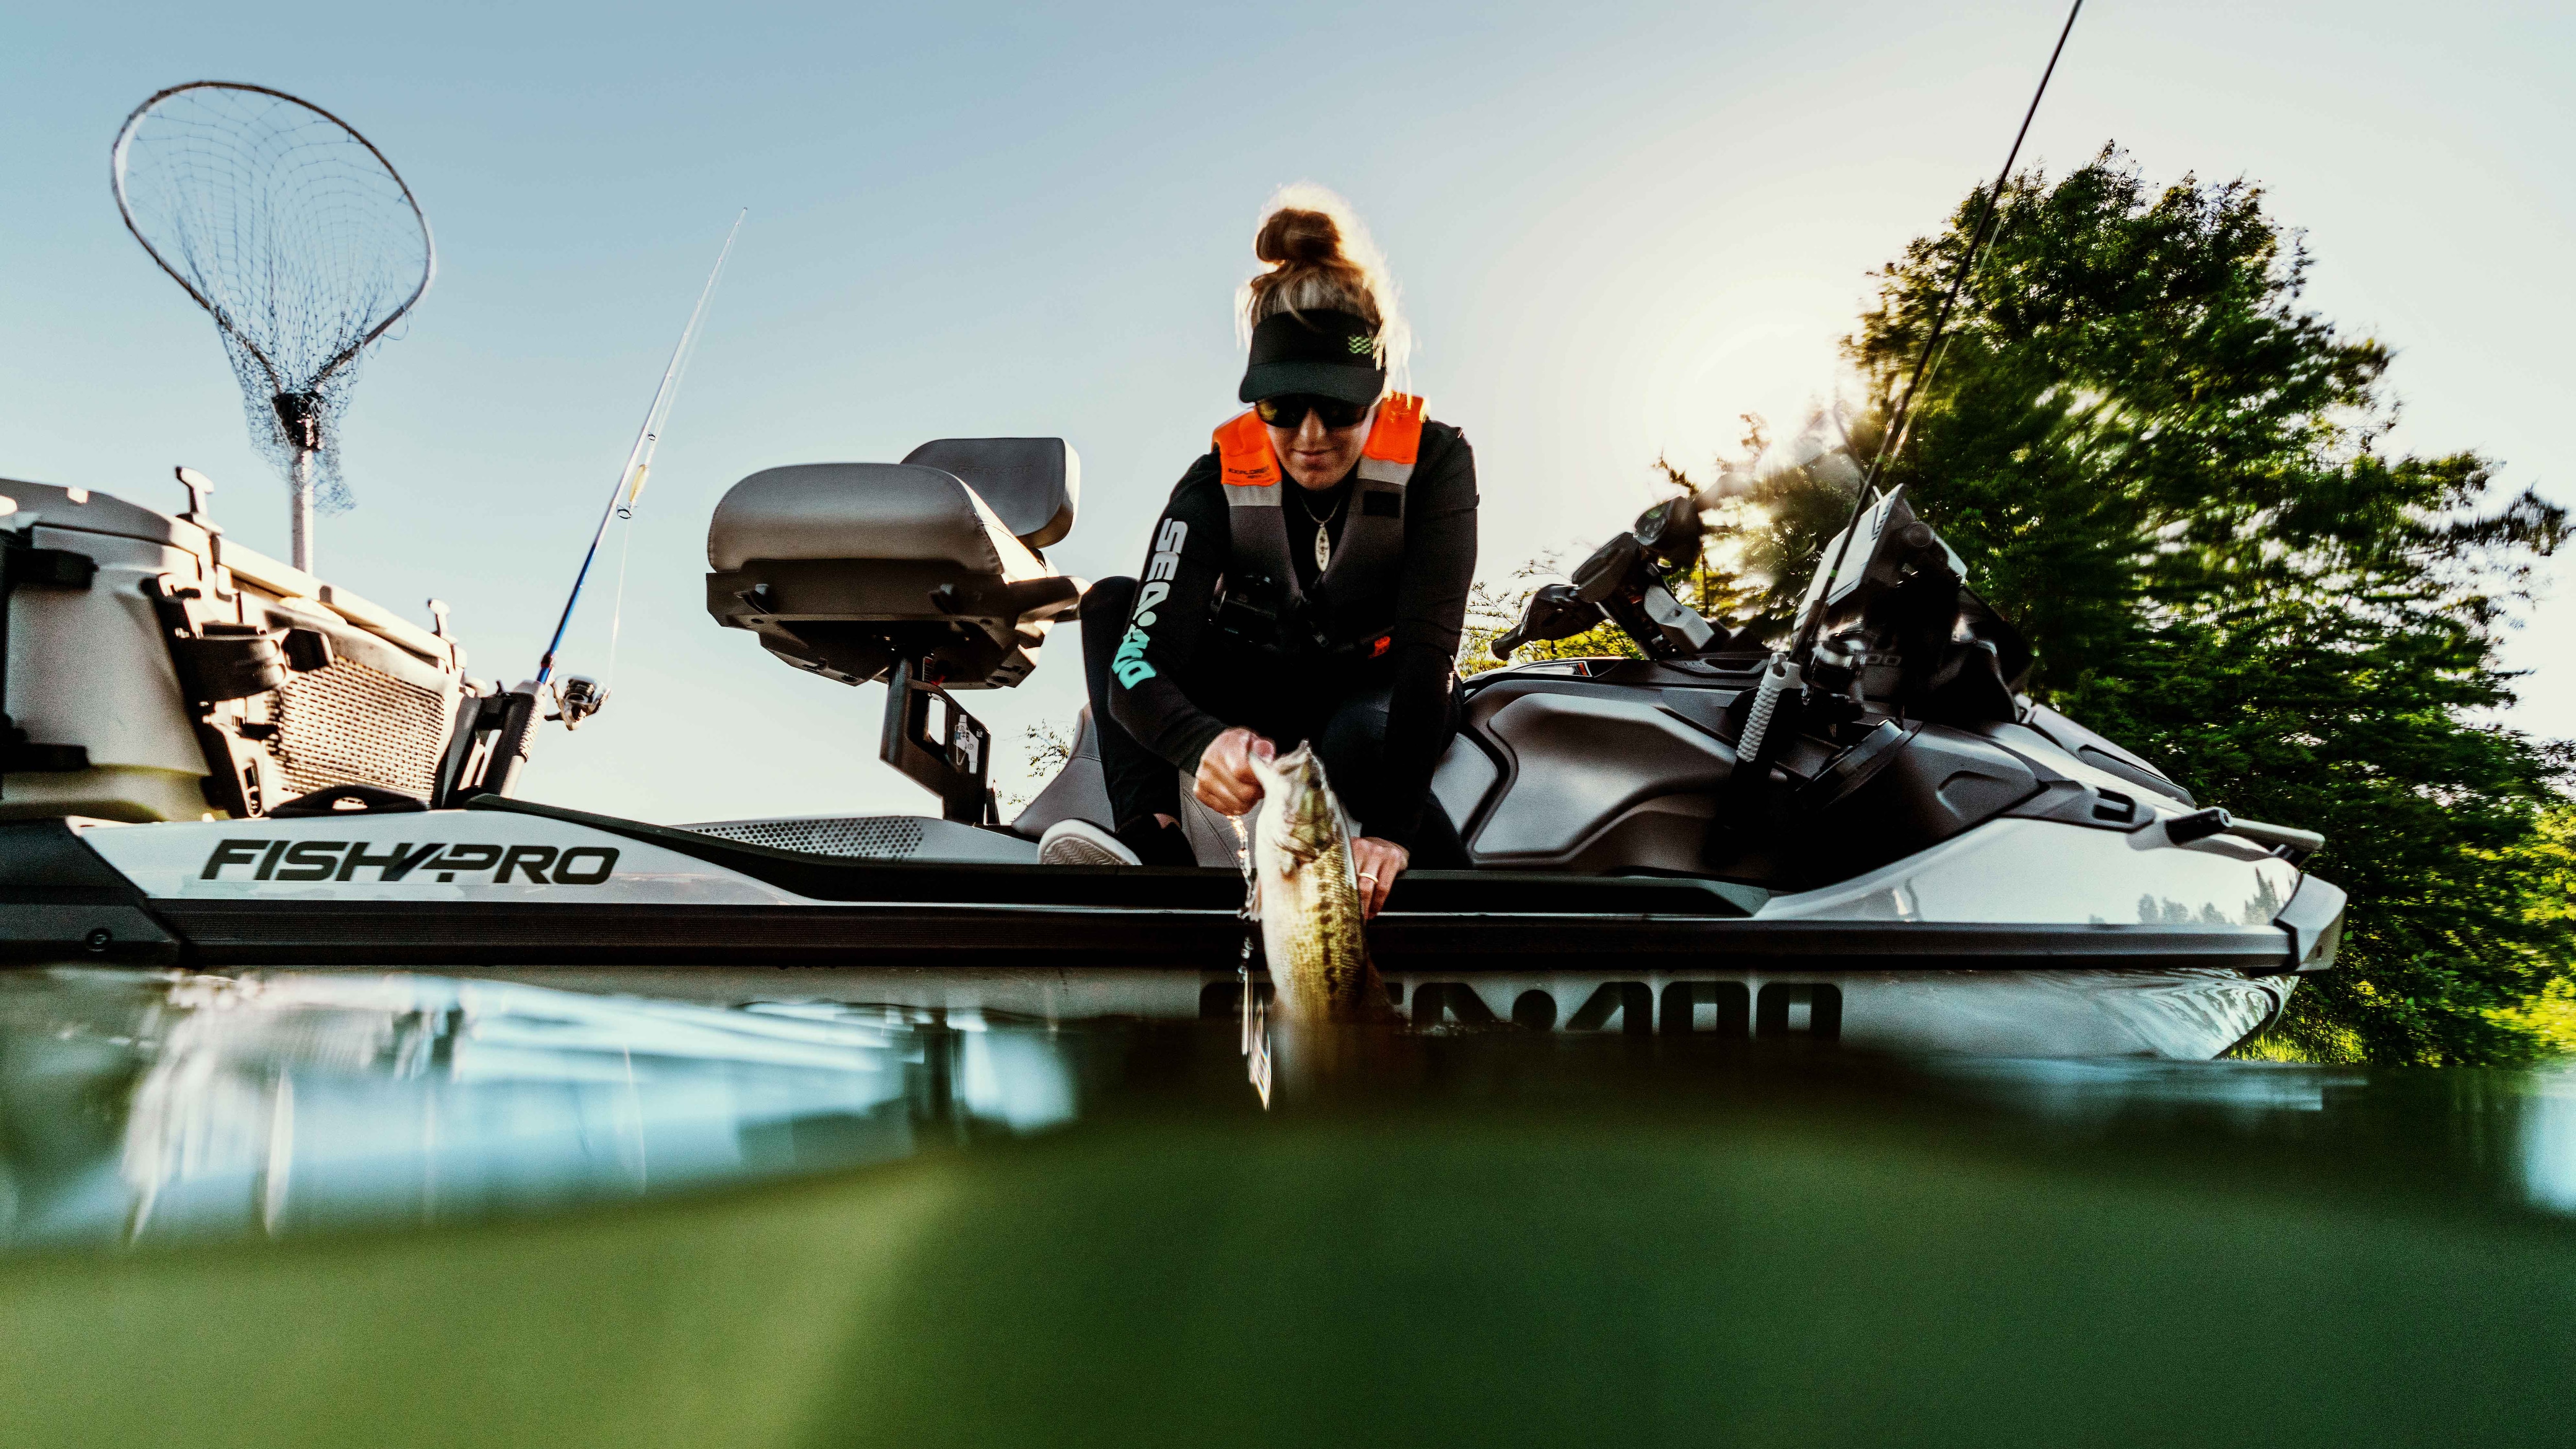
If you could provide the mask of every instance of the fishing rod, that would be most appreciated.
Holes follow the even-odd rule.
[[[1877,480],[1888,459],[1900,452],[1913,422],[1912,406],[1945,349],[1943,336],[1959,296],[1973,272],[2021,149],[2084,1],[2074,0],[1995,183],[1984,192],[1967,249],[1955,271],[1872,462],[1863,480],[1831,561],[1818,575],[1822,582],[1803,603],[1790,648],[1774,652],[1766,666],[1739,742],[1739,760],[1756,766],[1753,779],[1760,779],[1759,759],[1781,696],[1791,687],[1804,688],[1803,670],[1821,630],[1832,579],[1838,576],[1848,556],[1862,514],[1872,506],[1889,506],[1905,489],[1901,483],[1883,498],[1876,495]]]
[[[551,639],[542,656],[530,693],[540,691],[551,683],[559,651],[608,528],[615,519],[632,517],[634,505],[642,492],[661,431],[701,329],[704,315],[747,213],[745,207],[732,226],[661,379],[637,437],[583,557]],[[576,721],[569,706],[562,710],[568,727]],[[596,709],[598,700],[592,699],[589,708]]]
[[[1856,505],[1853,516],[1857,518],[1886,460],[1901,450],[1912,423],[1911,409],[1919,390],[1937,368],[1936,348],[1943,340],[1949,318],[1966,281],[1970,278],[2017,158],[2082,5],[2082,0],[2075,0],[1994,185],[1981,197],[1979,214],[1967,250],[1950,283],[1888,429],[1882,435],[1880,447],[1863,482],[1863,502]]]
[[[453,808],[482,793],[508,797],[529,757],[542,697],[555,692],[557,712],[544,718],[561,720],[568,730],[599,709],[606,697],[595,681],[577,675],[551,691],[557,657],[611,521],[632,517],[679,383],[698,338],[709,302],[747,213],[747,207],[736,217],[662,376],[637,437],[588,546],[534,678],[499,694],[468,698],[461,707],[433,791],[433,808]]]

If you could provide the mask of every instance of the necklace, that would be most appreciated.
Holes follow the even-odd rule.
[[[1319,574],[1329,569],[1331,555],[1331,544],[1329,525],[1347,505],[1349,496],[1347,491],[1328,515],[1317,517],[1303,495],[1309,490],[1299,487],[1297,491],[1300,508],[1315,525],[1314,540],[1314,557]]]

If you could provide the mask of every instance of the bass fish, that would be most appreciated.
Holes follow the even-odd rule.
[[[1311,748],[1303,745],[1273,760],[1251,762],[1265,794],[1251,841],[1258,917],[1274,994],[1272,1015],[1287,1022],[1373,1022],[1393,1019],[1383,980],[1368,956],[1348,820]]]

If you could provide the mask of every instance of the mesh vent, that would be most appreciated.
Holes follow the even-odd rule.
[[[447,698],[345,658],[319,671],[292,674],[276,694],[273,708],[277,729],[266,744],[292,797],[341,783],[368,783],[427,797],[434,789],[440,757],[452,722]]]
[[[705,823],[681,827],[700,834],[766,847],[826,855],[887,859],[911,858],[920,847],[924,835],[919,817],[878,816],[874,817],[802,817]]]

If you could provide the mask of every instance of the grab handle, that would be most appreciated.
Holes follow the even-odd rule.
[[[2222,808],[2209,808],[2188,814],[2166,817],[2160,826],[2167,842],[2178,846],[2223,833],[2275,848],[2286,848],[2301,855],[2312,854],[2324,848],[2325,838],[2316,832],[2237,818]]]

